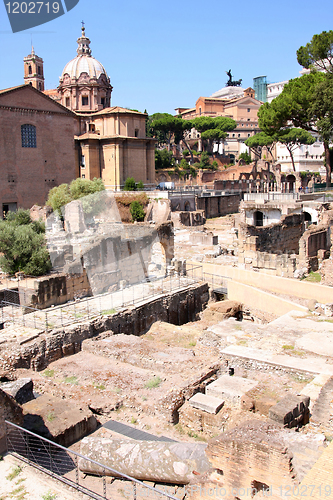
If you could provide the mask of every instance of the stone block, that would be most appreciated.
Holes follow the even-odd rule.
[[[6,452],[6,428],[5,419],[17,425],[22,426],[23,424],[23,414],[22,409],[12,396],[9,395],[4,391],[0,389],[0,453]]]
[[[293,395],[288,395],[285,397],[275,405],[270,408],[269,413],[269,418],[282,425],[289,428],[297,426],[299,424],[303,423],[304,416],[307,416],[310,399],[308,396],[300,395],[301,396]]]
[[[223,375],[223,376],[218,378],[217,380],[206,386],[206,394],[217,398],[227,400],[237,405],[241,406],[241,399],[244,394],[248,391],[252,389],[257,386],[258,382],[250,379],[234,376]]]
[[[31,378],[25,378],[12,381],[0,384],[0,388],[15,399],[17,403],[21,404],[21,405],[29,401],[34,399],[33,388],[33,383]]]
[[[200,409],[207,412],[212,414],[216,414],[223,407],[224,401],[220,399],[204,394],[200,393],[196,393],[193,397],[189,399],[189,404],[195,408]]]
[[[44,394],[33,401],[28,402],[23,405],[24,421],[24,427],[30,431],[52,440],[63,446],[67,447],[94,431],[97,426],[97,421],[89,409],[82,409],[62,399]]]

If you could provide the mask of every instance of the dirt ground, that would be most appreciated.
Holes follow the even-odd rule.
[[[300,357],[306,353],[290,348],[299,335],[297,331],[293,332],[247,321],[237,321],[233,317],[218,323],[212,321],[208,310],[200,321],[181,326],[158,322],[154,324],[146,334],[139,338],[134,336],[105,334],[100,338],[84,341],[81,353],[57,360],[49,365],[47,369],[39,373],[27,370],[18,370],[17,377],[31,377],[34,382],[34,390],[41,394],[45,393],[72,401],[78,406],[87,405],[94,413],[101,425],[110,419],[125,423],[153,434],[167,436],[176,440],[207,440],[212,435],[203,433],[193,436],[171,423],[173,401],[180,395],[184,395],[183,402],[191,396],[194,387],[204,390],[205,383],[210,382],[220,375],[227,372],[227,368],[220,362],[220,350],[229,345],[233,344],[273,350],[277,353]],[[258,399],[269,399],[273,404],[288,393],[298,393],[312,379],[281,372],[238,369],[234,375],[256,380],[258,385],[252,396]],[[226,403],[222,410],[229,417],[223,431],[237,424],[240,418],[248,418],[248,414]],[[199,381],[215,368],[214,375],[200,385]],[[215,428],[215,434],[219,433],[223,429]]]

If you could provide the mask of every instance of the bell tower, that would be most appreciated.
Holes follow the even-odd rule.
[[[44,91],[44,84],[43,63],[43,59],[39,57],[35,54],[33,46],[30,54],[24,58],[24,81],[26,84],[30,84],[38,90],[40,91]]]

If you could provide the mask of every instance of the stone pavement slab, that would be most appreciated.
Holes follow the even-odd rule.
[[[213,397],[217,398],[230,400],[236,404],[240,404],[242,396],[248,391],[254,388],[258,383],[257,381],[235,376],[224,375],[216,380],[210,384],[206,386],[206,394]]]
[[[205,394],[201,393],[196,393],[193,397],[189,399],[189,404],[193,407],[207,412],[212,414],[216,414],[222,407],[224,403],[224,400]]]
[[[307,373],[320,374],[320,373],[325,374],[333,375],[333,363],[330,363],[326,360],[312,356],[308,356],[305,358],[298,358],[281,354],[275,354],[270,351],[261,350],[238,345],[231,345],[221,351],[221,353],[233,357],[239,357],[260,363],[264,363],[276,367],[282,367]]]

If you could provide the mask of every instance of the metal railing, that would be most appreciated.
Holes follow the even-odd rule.
[[[84,321],[93,317],[111,315],[123,308],[134,305],[154,297],[167,293],[176,291],[196,283],[201,278],[188,275],[174,275],[166,278],[156,279],[155,281],[145,282],[126,287],[112,293],[106,293],[95,296],[77,300],[72,302],[42,310],[28,306],[9,301],[2,301],[0,311],[0,322],[5,323],[10,322],[22,325],[28,327],[47,331],[56,328],[67,326],[74,323]]]
[[[211,286],[212,290],[221,289],[223,290],[223,293],[227,293],[228,287],[228,283],[232,278],[226,276],[213,274],[214,273],[209,273],[205,272],[202,265],[186,264],[186,271],[187,275],[191,276],[193,280],[198,280],[206,282]]]
[[[115,495],[120,493],[126,498],[136,500],[140,498],[155,498],[179,500],[179,498],[159,489],[146,484],[134,478],[91,459],[40,436],[10,422],[5,420],[6,430],[6,438],[7,452],[24,462],[96,500],[111,500]],[[82,473],[79,468],[79,458],[98,466],[104,474],[94,473],[92,480],[86,481],[87,475]],[[119,482],[116,491],[113,482],[115,478],[124,482],[124,487],[119,492]]]

